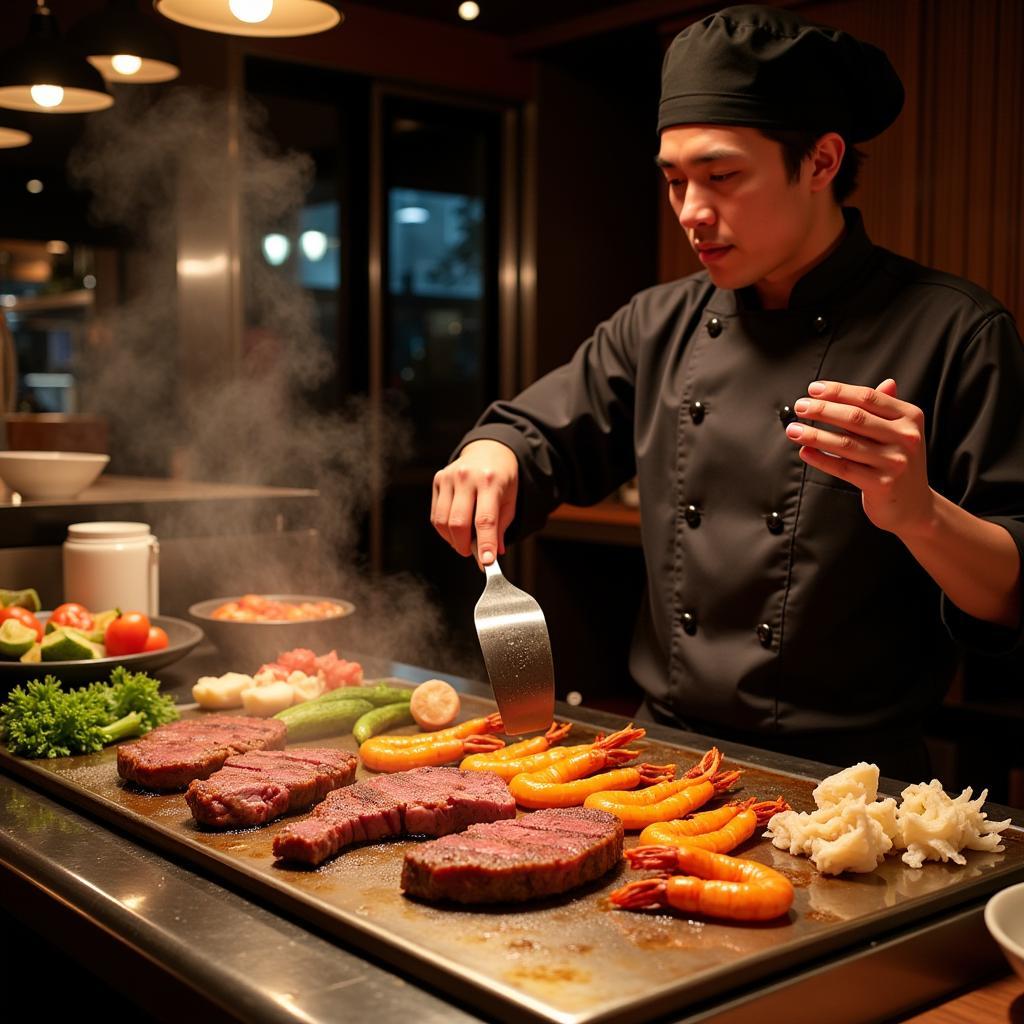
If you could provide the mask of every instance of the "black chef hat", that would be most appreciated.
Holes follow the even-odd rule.
[[[735,125],[767,129],[804,129],[839,132],[852,144],[878,136],[897,118],[905,99],[902,83],[883,51],[836,29],[809,24],[788,10],[756,5],[729,7],[686,28],[673,40],[663,63],[658,132],[672,125],[702,123]]]

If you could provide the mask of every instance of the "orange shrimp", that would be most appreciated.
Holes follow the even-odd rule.
[[[459,760],[468,753],[481,752],[492,752],[504,746],[504,741],[495,736],[486,734],[461,737],[448,735],[440,737],[432,742],[403,747],[393,747],[375,742],[385,737],[373,737],[365,741],[359,748],[359,754],[365,767],[378,772],[397,772],[425,766],[440,766]]]
[[[469,770],[490,771],[500,775],[507,780],[522,771],[531,769],[519,767],[519,763],[538,754],[547,753],[554,743],[564,738],[572,728],[571,723],[552,723],[545,734],[511,744],[491,754],[474,754],[467,757],[460,764],[460,769]],[[573,748],[556,748],[561,752],[559,756],[569,756],[565,752]],[[511,771],[506,765],[514,767]]]
[[[661,847],[634,849],[633,866],[665,871],[681,871],[689,873],[632,882],[612,893],[610,897],[614,905],[628,909],[636,909],[667,906],[686,912],[736,920],[769,920],[787,913],[793,902],[793,886],[782,874],[762,864],[692,847]]]
[[[791,809],[781,796],[773,801],[757,802],[755,797],[741,803],[732,802],[714,810],[703,812],[683,820],[659,822],[647,826],[641,833],[639,839],[640,846],[694,846],[720,853],[728,853],[753,835],[756,827],[765,825],[774,814]],[[632,860],[633,850],[625,855]]]
[[[657,777],[663,777],[669,766],[652,766],[643,772],[637,767],[630,768],[621,778],[612,772],[597,778],[585,778],[605,768],[619,766],[637,757],[640,751],[619,749],[628,743],[645,735],[645,729],[636,729],[630,726],[590,745],[587,749],[559,760],[541,770],[521,773],[513,777],[509,784],[510,791],[520,805],[529,808],[542,808],[580,805],[588,793],[620,784],[629,789],[640,784],[646,775],[652,782]]]
[[[609,794],[609,803],[637,806],[645,806],[658,803],[680,791],[712,777],[716,774],[722,759],[721,753],[716,748],[712,748],[678,780],[669,780],[664,783],[649,788],[628,793],[617,792]],[[596,793],[589,798],[590,802],[585,806],[608,810],[601,798],[604,794]]]
[[[472,735],[500,732],[504,729],[500,714],[493,713],[485,717],[471,719],[449,728],[432,732],[423,732],[410,735],[382,735],[371,738],[375,748],[407,748],[444,741],[451,738],[465,738]]]
[[[655,822],[681,818],[705,804],[714,796],[730,789],[740,777],[741,771],[729,771],[699,780],[685,778],[662,783],[640,793],[596,792],[584,802],[584,806],[608,811],[620,818],[625,829],[639,830]]]
[[[482,755],[482,760],[476,761],[470,766],[464,762],[459,766],[468,770],[482,770],[489,771],[500,776],[507,782],[519,774],[538,771],[565,758],[592,749],[593,743],[570,746],[557,746],[545,751],[510,760],[503,761],[488,755]]]

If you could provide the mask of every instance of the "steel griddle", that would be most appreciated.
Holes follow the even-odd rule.
[[[754,838],[737,853],[771,865],[792,879],[797,897],[788,918],[764,924],[729,924],[656,912],[631,912],[614,909],[606,897],[614,888],[642,874],[623,865],[599,881],[561,897],[529,904],[477,908],[432,905],[404,897],[398,887],[403,853],[418,840],[398,840],[354,847],[314,870],[274,866],[272,839],[288,818],[262,828],[222,833],[202,830],[193,822],[181,794],[155,795],[142,792],[117,778],[115,750],[74,758],[28,762],[0,749],[0,766],[142,839],[240,886],[260,899],[469,1003],[487,1015],[508,1020],[541,1020],[580,1024],[599,1021],[641,1021],[670,1011],[679,1014],[751,986],[768,986],[791,971],[858,948],[917,922],[925,926],[946,914],[955,915],[997,889],[1024,878],[1024,831],[1017,827],[1005,833],[1003,854],[967,853],[967,866],[931,864],[914,871],[892,856],[873,874],[830,878],[818,875],[810,862],[774,849],[766,840]],[[739,795],[784,796],[798,811],[814,808],[810,793],[818,780],[728,757],[727,764],[746,768]],[[655,740],[645,744],[644,760],[689,766],[704,750]],[[492,712],[492,702],[463,694],[463,718]],[[570,742],[584,742],[598,731],[591,724],[575,723]],[[354,749],[352,737],[310,744]],[[636,833],[627,836],[627,848],[636,845]]]

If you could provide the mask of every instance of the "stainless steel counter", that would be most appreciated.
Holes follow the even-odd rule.
[[[54,800],[20,781],[0,774],[0,903],[137,1001],[159,1020],[234,1019],[257,1022],[299,1021],[320,1024],[371,1017],[382,1024],[486,1019],[401,972],[378,964],[364,954],[268,908],[193,868]],[[861,1022],[905,1011],[999,969],[999,956],[980,923],[980,905],[964,906],[830,957],[749,992],[734,992],[726,1002],[689,1011],[688,1020],[744,1021],[784,1018],[789,1022],[820,1020]],[[201,651],[167,673],[166,685],[184,701],[189,681],[217,660],[210,650]],[[802,772],[814,766],[737,746],[726,752],[751,762]],[[400,665],[368,664],[370,674],[395,674],[416,682],[436,674]],[[458,686],[470,692],[486,693],[485,687],[458,679]],[[681,734],[654,727],[650,734],[679,740]],[[606,715],[593,714],[595,725],[620,724]]]

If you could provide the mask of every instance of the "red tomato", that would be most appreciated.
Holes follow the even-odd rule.
[[[148,617],[140,612],[125,612],[113,620],[105,631],[104,639],[107,655],[113,657],[142,652],[149,636],[150,624]]]
[[[87,632],[92,631],[94,627],[94,621],[90,612],[81,604],[72,602],[59,605],[50,616],[50,620],[56,626],[69,626]]]
[[[43,637],[43,627],[32,612],[25,608],[12,606],[6,608],[0,609],[0,623],[9,619],[13,619],[34,630],[37,634],[37,638],[41,641]]]
[[[165,630],[157,626],[151,626],[149,630],[143,650],[147,652],[161,650],[167,648],[169,644],[169,639]]]

